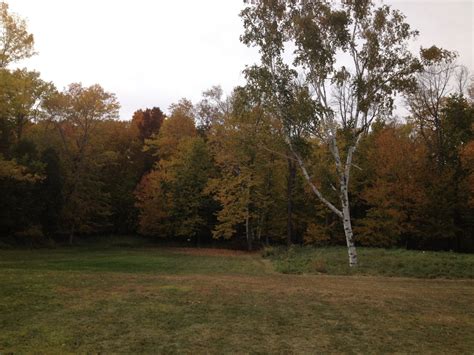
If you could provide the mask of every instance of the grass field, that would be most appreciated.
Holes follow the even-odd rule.
[[[413,251],[398,249],[358,248],[359,263],[357,268],[349,268],[348,263],[347,249],[343,247],[318,248],[293,246],[292,248],[268,248],[264,250],[264,254],[274,265],[277,272],[292,274],[316,274],[349,275],[390,276],[403,277],[465,279],[474,279],[474,255],[449,252],[435,252]]]
[[[258,254],[202,249],[135,249],[102,250],[72,249],[25,251],[0,251],[0,353],[45,352],[49,353],[76,352],[231,353],[306,353],[323,352],[378,353],[382,352],[474,353],[474,280],[426,279],[351,275],[327,275],[340,272],[331,265],[337,250],[326,250],[326,275],[291,275],[278,273],[286,256],[273,254],[273,259],[264,259]],[[451,264],[472,267],[474,260],[471,255]],[[308,258],[309,251],[293,251],[300,256],[291,258]],[[400,262],[414,262],[406,255],[402,255]],[[367,251],[367,257],[376,252]]]

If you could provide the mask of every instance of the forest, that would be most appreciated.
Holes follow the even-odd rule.
[[[35,71],[18,67],[21,60],[35,55],[34,38],[22,16],[12,13],[4,1],[0,5],[0,248],[15,246],[40,247],[77,243],[79,239],[105,235],[143,235],[151,239],[210,246],[215,239],[234,247],[253,249],[271,245],[347,245],[351,265],[357,264],[356,246],[474,252],[474,80],[468,69],[460,65],[457,53],[434,45],[413,54],[406,46],[419,34],[406,23],[402,13],[385,5],[377,6],[369,1],[342,1],[340,7],[325,1],[263,1],[246,5],[240,15],[243,22],[241,44],[258,48],[261,62],[242,68],[247,82],[226,96],[219,85],[206,89],[198,102],[178,98],[171,107],[138,107],[132,118],[119,117],[120,104],[115,94],[98,84],[90,86],[74,83],[61,89]]]

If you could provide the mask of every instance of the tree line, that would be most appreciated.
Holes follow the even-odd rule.
[[[118,120],[119,103],[115,95],[96,85],[87,87],[75,82],[61,91],[34,71],[12,68],[17,61],[34,55],[34,40],[23,19],[10,12],[6,3],[0,5],[0,245],[15,244],[40,245],[59,240],[74,244],[77,237],[107,233],[146,235],[155,238],[190,240],[197,244],[219,239],[245,244],[248,249],[271,244],[347,245],[350,265],[357,265],[356,246],[454,250],[464,252],[474,251],[474,85],[466,68],[458,65],[456,53],[434,46],[421,49],[418,56],[407,50],[407,43],[419,33],[411,29],[399,11],[370,1],[317,1],[273,0],[244,5],[242,43],[260,48],[261,61],[245,69],[246,82],[226,97],[219,85],[205,91],[198,103],[183,99],[170,106],[168,115],[158,107],[138,109],[130,120]],[[408,113],[402,118],[394,114],[396,98],[402,98]]]

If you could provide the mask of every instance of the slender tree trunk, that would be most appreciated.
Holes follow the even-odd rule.
[[[352,228],[350,214],[348,190],[350,173],[350,169],[352,162],[352,157],[358,143],[349,148],[345,166],[343,169],[336,141],[333,139],[332,144],[331,151],[335,159],[336,167],[340,182],[340,198],[342,210],[340,210],[324,197],[313,182],[308,172],[302,159],[290,144],[290,148],[296,159],[306,180],[317,197],[331,210],[342,219],[348,252],[349,258],[349,264],[351,268],[357,266],[357,255]],[[357,142],[358,142],[361,136],[359,136]]]
[[[344,170],[341,169],[340,176],[340,195],[342,211],[343,226],[348,250],[349,264],[350,267],[356,267],[358,262],[357,255],[351,221],[350,210],[349,197],[348,192],[349,186],[350,172],[350,168],[352,164],[352,157],[356,147],[355,145],[349,148],[345,166]],[[336,145],[336,147],[337,161],[339,158],[339,154]]]
[[[69,236],[69,245],[73,245],[74,240],[74,236],[75,226],[72,226]]]
[[[246,223],[246,235],[247,245],[248,251],[252,251],[252,237],[250,227],[250,222],[248,213],[247,212]]]
[[[257,240],[260,245],[261,245],[261,240],[262,228],[260,227],[257,228],[256,237],[256,242]]]
[[[357,257],[357,253],[355,245],[351,222],[350,212],[349,205],[345,204],[343,208],[343,224],[346,241],[347,247],[348,248],[349,266],[353,267],[357,266],[358,261]]]
[[[296,176],[296,165],[293,159],[288,158],[288,167],[287,190],[287,242],[288,248],[292,244],[293,236],[293,225],[292,221],[293,209],[293,195]]]

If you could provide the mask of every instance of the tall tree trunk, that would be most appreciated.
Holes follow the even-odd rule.
[[[349,267],[356,267],[358,262],[357,255],[351,221],[350,210],[349,197],[348,193],[350,176],[350,168],[352,164],[352,160],[353,154],[356,148],[355,144],[348,149],[348,154],[345,165],[344,169],[338,168],[340,172],[340,196],[342,211],[343,226],[348,250],[349,262]],[[339,157],[339,153],[336,144],[335,150],[336,156],[336,160],[340,165]]]
[[[247,245],[248,251],[252,251],[252,236],[250,228],[250,220],[249,215],[247,212],[246,221],[246,235]]]
[[[296,165],[293,159],[288,156],[288,166],[287,189],[287,244],[289,247],[292,243],[293,237],[293,224],[292,220],[293,210],[293,195],[296,176]]]
[[[290,148],[296,159],[306,180],[309,184],[312,190],[320,200],[323,203],[338,216],[342,219],[348,250],[350,267],[355,267],[357,264],[357,255],[351,223],[350,214],[348,190],[350,173],[350,168],[352,164],[352,157],[357,145],[357,143],[349,148],[345,166],[344,169],[342,166],[338,149],[336,142],[332,141],[331,151],[335,159],[337,173],[339,177],[340,185],[340,199],[342,210],[340,210],[324,197],[313,182],[308,172],[302,159],[290,144]],[[359,136],[357,142],[359,141],[361,136]]]
[[[349,206],[346,202],[343,207],[343,224],[346,241],[347,247],[348,248],[349,266],[353,267],[357,266],[358,261],[357,257],[357,253],[355,245],[351,222],[350,211]]]

